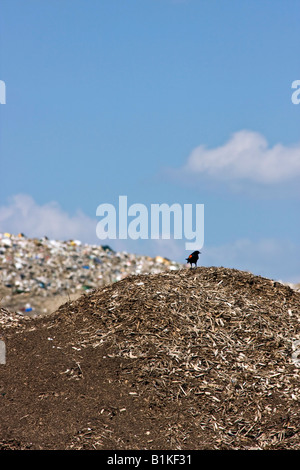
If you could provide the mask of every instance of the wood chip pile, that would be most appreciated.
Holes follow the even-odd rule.
[[[61,412],[61,422],[56,422],[56,432],[62,434],[56,448],[139,449],[300,449],[300,372],[298,354],[300,335],[300,293],[274,281],[236,270],[214,267],[205,267],[152,274],[133,275],[113,284],[86,293],[77,300],[62,305],[53,315],[39,319],[21,320],[18,329],[11,320],[10,326],[3,329],[6,340],[12,344],[25,344],[19,339],[25,335],[28,342],[47,343],[49,362],[51,354],[63,354],[68,372],[60,369],[60,380],[64,379],[57,392],[56,406],[66,407],[66,396],[71,397],[70,384],[82,387],[80,392],[86,399],[76,400],[76,417],[67,427]],[[19,446],[38,448],[55,448],[53,437],[44,440],[32,431],[26,443],[24,428],[18,438],[14,437]],[[41,381],[36,387],[36,395],[52,387],[36,369],[34,376],[36,381]],[[20,367],[27,368],[21,361],[30,361],[37,352],[33,351],[22,355],[19,348]],[[78,406],[89,408],[89,402],[93,404],[92,413],[79,419]],[[36,399],[34,413],[39,416],[40,402]],[[115,416],[109,407],[109,397],[114,403]],[[9,435],[4,433],[0,438],[7,445]],[[52,341],[45,341],[50,335]]]

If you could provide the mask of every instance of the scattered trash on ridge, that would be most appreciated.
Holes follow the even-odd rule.
[[[158,273],[167,270],[178,270],[182,265],[158,256],[154,258],[121,252],[116,252],[107,245],[102,246],[85,244],[78,240],[61,241],[48,239],[46,236],[42,238],[28,238],[22,233],[15,235],[3,232],[0,236],[0,292],[1,306],[14,310],[23,315],[37,316],[48,314],[67,300],[79,297],[82,293],[120,280],[130,274]]]

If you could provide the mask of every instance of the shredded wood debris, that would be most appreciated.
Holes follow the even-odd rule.
[[[86,432],[83,427],[73,437],[69,435],[64,448],[132,448],[197,449],[300,449],[299,417],[300,393],[299,369],[300,343],[300,293],[280,283],[244,272],[223,268],[196,268],[153,274],[131,275],[120,281],[86,293],[76,300],[68,302],[48,317],[27,321],[18,329],[11,324],[3,330],[8,338],[21,335],[30,328],[35,329],[36,339],[40,330],[51,331],[54,346],[61,349],[72,362],[61,371],[60,377],[72,384],[83,385],[88,379],[91,368],[97,368],[105,360],[118,369],[110,384],[111,388],[125,387],[127,400],[119,406],[118,419],[128,414],[129,405],[135,403],[139,413],[140,424],[134,430],[135,440],[127,441],[116,428],[110,428],[113,432],[108,432],[107,422],[99,423]],[[107,416],[106,408],[99,405],[98,415],[103,419]],[[101,387],[100,379],[94,382],[94,387]],[[149,422],[156,425],[149,431]]]

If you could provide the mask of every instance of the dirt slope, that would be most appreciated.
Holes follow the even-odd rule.
[[[300,386],[295,347],[300,337],[300,294],[287,286],[244,272],[222,268],[197,268],[154,274],[129,276],[121,281],[90,292],[61,306],[55,313],[43,318],[20,318],[3,309],[0,318],[0,337],[5,341],[7,353],[6,364],[0,365],[0,449],[249,449],[300,449]]]

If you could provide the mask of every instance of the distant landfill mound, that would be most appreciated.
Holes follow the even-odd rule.
[[[2,339],[6,346],[6,364],[0,364],[0,412],[1,418],[0,449],[93,449],[130,450],[275,449],[300,449],[299,421],[300,417],[300,293],[280,283],[233,269],[200,267],[193,269],[166,270],[155,274],[133,274],[113,283],[87,291],[77,299],[68,301],[47,317],[32,318],[16,315],[2,307],[0,319]]]
[[[179,269],[182,265],[160,256],[153,257],[143,256],[122,252],[116,252],[107,245],[93,245],[85,244],[78,240],[70,240],[64,241],[47,239],[47,237],[39,238],[28,238],[22,233],[15,235],[8,233],[0,234],[0,292],[1,306],[25,315],[34,316],[46,315],[54,311],[63,303],[70,299],[78,298],[82,293],[120,280],[130,274],[151,273],[158,273],[167,269],[172,270]]]

